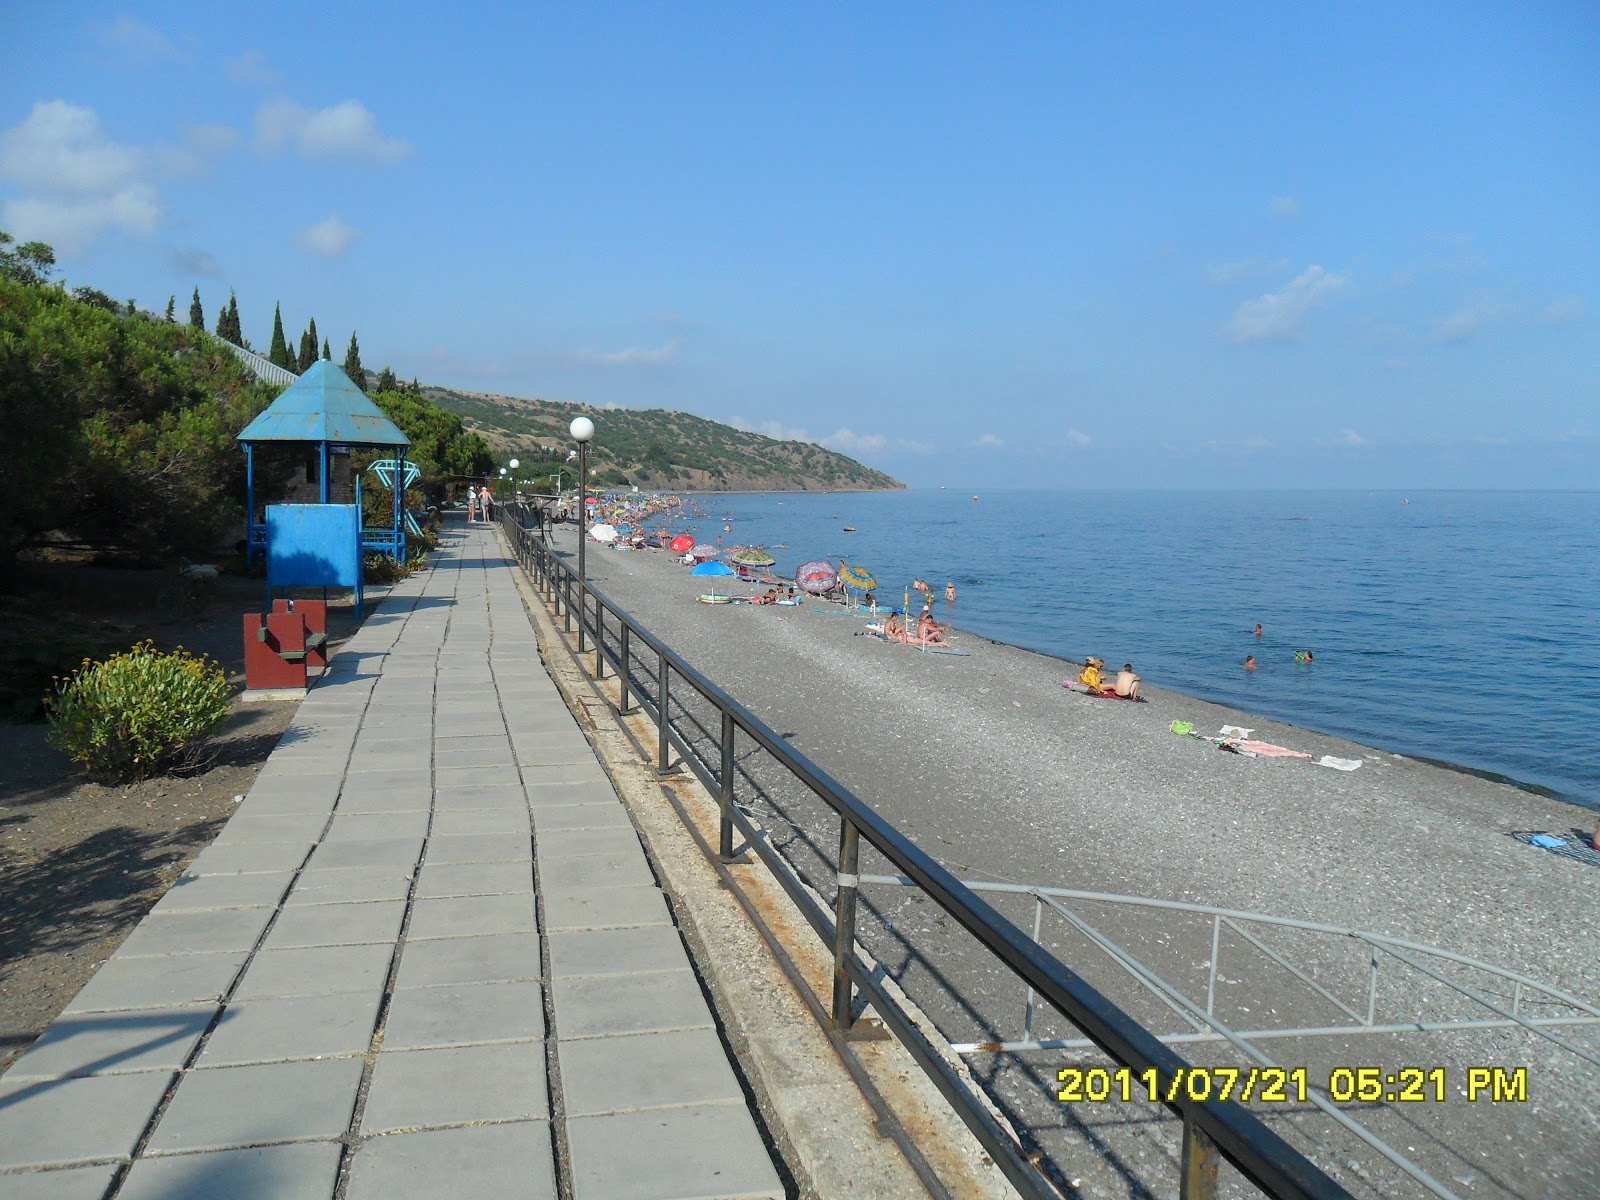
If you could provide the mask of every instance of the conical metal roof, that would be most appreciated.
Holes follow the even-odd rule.
[[[412,442],[333,362],[319,359],[245,428],[236,439],[242,442],[323,442],[373,446],[406,447]]]

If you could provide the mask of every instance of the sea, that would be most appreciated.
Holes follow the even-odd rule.
[[[846,561],[875,575],[879,602],[901,603],[917,576],[937,590],[936,616],[974,634],[1069,660],[1098,654],[1112,670],[1129,661],[1147,683],[1400,753],[1465,768],[1600,809],[1600,491],[1126,491],[966,490],[942,488],[893,492],[700,495],[700,518],[679,524],[704,541],[766,545],[781,575],[810,560]],[[942,599],[948,582],[956,584],[955,602]]]

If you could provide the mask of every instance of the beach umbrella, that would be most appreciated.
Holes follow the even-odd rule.
[[[594,540],[601,542],[610,542],[615,541],[618,535],[618,531],[613,525],[602,523],[593,524],[589,529],[590,535]]]
[[[697,563],[690,571],[690,575],[703,576],[730,576],[736,573],[734,569],[723,563],[712,560]]]
[[[688,552],[697,559],[708,559],[715,558],[719,552],[717,548],[709,544],[703,543],[691,547],[693,548]]]
[[[759,547],[740,547],[727,554],[728,561],[749,567],[767,567],[772,565],[776,562],[775,558]]]
[[[822,594],[832,590],[838,580],[831,562],[823,561],[815,561],[803,564],[796,570],[795,581],[800,588],[810,594]]]
[[[848,587],[854,587],[864,590],[874,588],[878,585],[875,576],[865,569],[857,566],[850,566],[841,561],[838,574],[840,582]]]
[[[668,544],[668,549],[675,553],[683,553],[688,551],[694,546],[694,540],[692,536],[686,533],[674,536]]]

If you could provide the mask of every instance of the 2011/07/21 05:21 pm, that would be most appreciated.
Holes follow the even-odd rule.
[[[1246,1069],[1230,1067],[1184,1067],[1164,1084],[1154,1067],[1138,1072],[1126,1067],[1113,1069],[1065,1067],[1058,1071],[1057,1101],[1069,1103],[1143,1099],[1156,1102],[1227,1100],[1306,1103],[1309,1091],[1308,1068],[1257,1067]],[[1333,1102],[1397,1103],[1410,1102],[1444,1102],[1448,1096],[1446,1067],[1409,1067],[1387,1072],[1377,1067],[1341,1067],[1330,1070],[1324,1090]],[[1467,1067],[1467,1082],[1461,1093],[1470,1103],[1485,1097],[1494,1103],[1527,1101],[1527,1068]]]

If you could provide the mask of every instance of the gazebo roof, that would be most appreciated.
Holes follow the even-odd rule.
[[[340,443],[367,446],[406,447],[412,442],[333,362],[320,359],[282,393],[236,437],[241,442],[283,442]]]

